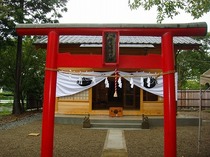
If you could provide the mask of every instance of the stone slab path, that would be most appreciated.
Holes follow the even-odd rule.
[[[107,136],[105,142],[103,151],[102,156],[103,157],[128,157],[128,155],[126,145],[124,134],[124,131],[120,129],[110,129],[109,131],[108,129]]]

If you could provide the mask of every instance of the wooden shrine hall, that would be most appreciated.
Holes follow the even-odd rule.
[[[104,68],[82,67],[74,65],[67,61],[76,55],[98,55],[102,54],[102,45],[103,41],[102,36],[72,35],[62,35],[59,39],[59,52],[63,57],[62,61],[58,63],[57,72],[57,77],[55,113],[59,115],[66,114],[75,115],[108,115],[112,116],[135,115],[163,115],[163,83],[162,78],[163,74],[161,68],[160,56],[161,50],[161,37],[149,36],[119,36],[119,49],[117,55],[129,55],[134,57],[131,63],[138,65],[141,61],[141,68],[119,68],[117,64],[115,69],[111,66],[107,66]],[[174,51],[182,50],[197,49],[201,44],[197,41],[189,37],[173,37]],[[47,36],[38,38],[35,43],[36,47],[46,49],[47,47]],[[77,81],[82,78],[89,79],[90,84],[77,84]],[[115,34],[116,33],[108,33],[110,40],[115,40]],[[143,60],[133,60],[138,59],[139,55]],[[174,83],[177,85],[177,75]],[[101,75],[107,75],[100,79]],[[151,81],[155,85],[149,85]],[[109,56],[109,60],[114,59]],[[63,61],[65,57],[66,62]],[[115,91],[117,95],[114,96]],[[147,79],[150,79],[149,83]],[[115,41],[112,43],[116,44]],[[111,56],[116,56],[115,54]]]

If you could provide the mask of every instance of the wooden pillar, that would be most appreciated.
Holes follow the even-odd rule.
[[[176,110],[175,91],[175,79],[174,70],[175,65],[174,56],[173,35],[170,32],[168,32],[162,35],[162,69],[164,74],[163,76],[164,86],[163,84],[164,98],[164,157],[176,157]]]
[[[53,147],[54,127],[54,121],[55,103],[56,83],[57,71],[56,73],[57,65],[57,55],[59,47],[59,36],[56,32],[52,31],[48,33],[48,43],[47,47],[46,64],[45,74],[44,93],[44,102],[43,109],[42,128],[42,132],[41,151],[41,156],[44,157],[52,157],[53,155]]]

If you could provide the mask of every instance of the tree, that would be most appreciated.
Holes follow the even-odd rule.
[[[177,15],[181,13],[179,12],[182,10],[189,14],[196,19],[200,18],[202,16],[210,11],[210,1],[208,0],[129,0],[129,2],[128,2],[131,9],[139,9],[137,8],[142,7],[146,10],[150,10],[152,7],[156,7],[157,9],[157,20],[158,22],[162,22],[165,18],[172,18]]]
[[[197,38],[197,40],[200,40],[203,44],[199,50],[187,51],[179,51],[176,55],[176,62],[177,70],[179,73],[179,89],[194,88],[199,87],[199,81],[200,75],[208,69],[209,69],[210,65],[210,47],[209,49],[210,41],[209,33],[205,38]],[[128,4],[131,9],[137,9],[140,7],[144,8],[145,10],[149,10],[154,7],[156,7],[157,11],[157,22],[161,23],[165,18],[169,18],[173,19],[173,17],[179,14],[181,10],[189,14],[196,19],[202,17],[206,12],[207,14],[210,10],[210,1],[208,0],[128,0]],[[192,81],[187,81],[190,80]]]
[[[176,55],[176,65],[179,76],[178,83],[179,81],[179,89],[199,89],[199,83],[200,75],[206,71],[210,68],[210,33],[208,33],[206,37],[200,38],[195,38],[195,39],[200,41],[202,44],[198,50],[186,51],[179,51]]]
[[[25,108],[23,101],[27,99],[26,98],[29,93],[33,93],[33,96],[37,97],[37,99],[41,98],[43,93],[44,70],[45,64],[45,50],[41,49],[36,49],[34,45],[32,45],[34,41],[34,40],[28,37],[23,39],[23,56],[22,54],[21,76],[20,96],[21,100],[21,108]],[[1,71],[0,72],[0,86],[4,86],[7,89],[13,93],[15,92],[14,89],[16,79],[15,76],[15,71],[16,53],[17,41],[13,41],[15,42],[11,45],[7,45],[4,50],[0,50],[0,63],[1,61],[0,67]]]
[[[66,4],[67,0],[0,0],[0,8],[5,11],[0,14],[0,43],[4,43],[10,39],[15,37],[15,25],[18,23],[57,23],[59,18],[62,17],[61,12],[65,12],[67,11]],[[22,37],[18,36],[16,63],[16,76],[15,83],[14,102],[13,113],[15,114],[19,114],[23,112],[23,109],[20,104],[20,100],[21,78],[21,73],[20,69],[21,69],[22,47]]]
[[[0,69],[0,86],[1,86],[14,93],[15,79],[15,69],[16,49],[16,44],[15,42],[11,42],[13,43],[9,45],[5,45],[4,50],[2,48],[0,51]]]
[[[59,23],[58,18],[62,18],[61,12],[66,12],[67,10],[66,6],[67,0],[0,0],[0,11],[1,9],[0,18],[0,34],[1,40],[5,40],[7,38],[11,38],[11,36],[15,36],[15,25],[18,23]]]
[[[29,38],[25,38],[23,44],[23,58],[22,56],[23,63],[21,67],[22,74],[21,85],[22,85],[21,88],[22,93],[21,96],[22,104],[24,104],[23,101],[30,96],[31,97],[37,101],[41,99],[43,94],[44,75],[45,61],[45,50],[41,49],[36,49],[34,45],[32,45],[34,41],[33,39]],[[27,99],[28,100],[31,98]]]

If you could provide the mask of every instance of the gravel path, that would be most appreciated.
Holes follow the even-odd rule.
[[[164,152],[163,147],[163,128],[162,128],[157,127],[147,131],[125,131],[126,141],[129,156],[132,157],[140,157],[138,156],[147,157],[162,157]],[[198,128],[196,127],[177,127],[177,156],[180,157],[209,157],[210,155],[210,126],[206,126],[202,127],[202,142],[200,148],[200,152],[201,153],[197,154],[198,148]]]
[[[54,157],[100,157],[102,152],[106,136],[107,130],[96,130],[82,129],[82,125],[71,125],[55,124],[54,151]],[[0,126],[0,157],[6,157],[10,156],[19,157],[36,157],[40,156],[41,127],[41,113],[21,120],[17,122],[12,124],[8,124]],[[126,143],[129,157],[151,157],[149,156],[162,157],[163,155],[163,127],[156,127],[149,130],[138,130],[134,131],[128,130],[124,132],[125,134]],[[177,157],[210,157],[210,123],[208,122],[202,126],[201,133],[202,136],[200,150],[200,154],[197,154],[198,127],[177,127]],[[201,116],[206,118],[204,119],[210,120],[210,113],[205,113]],[[40,136],[29,136],[28,133],[40,133]],[[198,115],[197,112],[183,113],[184,114],[191,114]]]
[[[41,131],[41,114],[37,114],[17,121],[2,125],[0,131],[0,157],[9,157],[7,156],[16,157],[36,157],[40,156]],[[82,129],[82,125],[69,125],[55,124],[54,135],[55,135],[54,140],[54,157],[99,157],[101,156],[107,131],[105,130],[98,130]],[[29,136],[30,133],[40,133],[40,136]]]
[[[5,130],[10,129],[15,127],[24,125],[34,121],[41,120],[42,116],[42,114],[40,113],[34,113],[36,114],[28,115],[26,116],[17,120],[12,120],[6,123],[0,124],[0,130]]]

